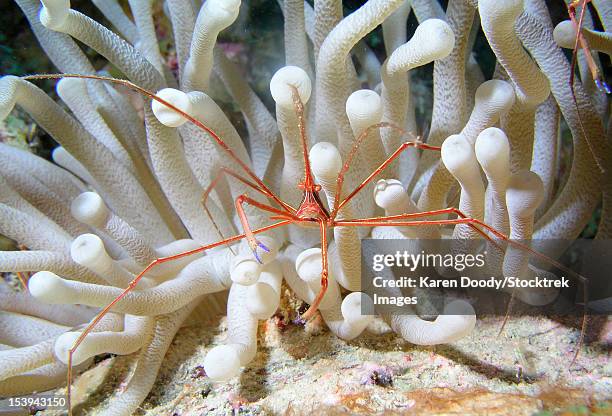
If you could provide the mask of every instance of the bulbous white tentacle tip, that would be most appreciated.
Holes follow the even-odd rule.
[[[279,249],[279,245],[276,239],[272,237],[265,235],[258,235],[257,239],[270,251],[265,251],[263,250],[259,251],[259,256],[263,265],[269,264],[271,262],[275,260],[278,254]]]
[[[293,86],[297,89],[300,99],[305,105],[308,101],[312,91],[312,83],[307,73],[302,69],[296,66],[286,66],[279,69],[273,76],[270,82],[270,92],[277,105],[286,108],[293,108],[294,103],[293,99],[292,90],[289,86]]]
[[[83,234],[74,239],[70,248],[70,253],[73,260],[80,265],[96,270],[105,269],[111,260],[107,252],[101,239],[97,235],[91,234]]]
[[[553,37],[555,41],[559,47],[569,49],[573,49],[575,44],[576,35],[576,31],[573,24],[570,20],[566,20],[559,23],[554,29],[553,33]]]
[[[503,80],[497,80],[495,79],[486,81],[477,88],[475,95],[475,102],[478,104],[487,104],[495,108],[495,110],[503,114],[509,111],[514,104],[516,99],[516,97],[514,89],[510,83]]]
[[[262,320],[267,319],[274,314],[279,304],[279,296],[274,289],[269,284],[262,282],[258,282],[248,287],[247,296],[249,300],[246,306],[249,312],[258,319]]]
[[[370,125],[381,121],[383,114],[383,106],[381,96],[374,91],[369,89],[363,89],[354,92],[349,96],[346,102],[346,113],[351,123],[365,122]]]
[[[417,27],[416,31],[423,31],[427,38],[431,42],[428,47],[428,48],[436,51],[433,56],[432,60],[441,59],[449,55],[453,49],[455,44],[455,36],[453,31],[449,24],[443,20],[432,18],[433,19],[428,19],[423,22]]]
[[[369,321],[374,318],[374,303],[370,296],[361,292],[352,292],[343,299],[341,306],[341,312],[345,320],[350,323],[364,320]]]
[[[66,156],[69,154],[63,146],[58,146],[52,150],[51,156],[52,160],[57,164],[60,164],[61,161],[66,159]]]
[[[30,294],[37,299],[50,304],[68,303],[66,287],[67,287],[66,281],[50,271],[41,271],[34,274],[28,281],[28,287]]]
[[[101,196],[94,192],[83,192],[72,201],[71,206],[71,214],[79,222],[96,227],[100,227],[104,225],[110,213],[108,208]]]
[[[239,356],[236,350],[230,346],[225,345],[215,347],[208,352],[204,360],[203,366],[207,376],[214,381],[226,381],[238,375],[241,366]]]
[[[322,272],[322,250],[316,247],[305,250],[298,255],[295,262],[296,271],[301,279],[307,282],[316,282],[320,281]]]
[[[506,204],[510,215],[520,217],[533,215],[535,211],[542,202],[544,198],[544,186],[540,177],[534,172],[523,170],[512,175],[508,183],[506,194]]]
[[[514,25],[514,21],[522,12],[524,8],[524,0],[506,0],[502,1],[494,0],[478,0],[478,8],[481,13],[481,19],[486,18],[493,18],[497,21],[509,25]]]
[[[238,256],[233,259],[230,275],[231,279],[234,283],[247,286],[255,284],[259,278],[262,270],[261,264],[256,261],[255,259],[250,256]]]
[[[309,158],[312,170],[315,175],[316,176],[324,178],[331,178],[336,176],[342,167],[342,160],[339,151],[332,143],[326,142],[320,142],[311,147],[309,154]]]
[[[454,175],[461,172],[465,168],[469,167],[472,161],[475,157],[472,147],[468,140],[466,140],[464,136],[458,135],[450,135],[443,143],[441,149],[441,158],[446,168]]]
[[[84,80],[76,78],[62,78],[57,82],[56,86],[56,90],[58,94],[60,97],[70,92],[71,88],[72,89],[79,84],[83,82],[84,82]]]
[[[417,67],[448,56],[452,51],[455,45],[455,35],[449,24],[440,19],[427,19],[418,25],[413,36],[406,44],[399,47],[389,58],[386,64],[386,72],[391,75]]]
[[[69,361],[69,352],[82,333],[78,332],[66,332],[58,337],[54,345],[54,354],[58,360],[67,365]],[[86,338],[74,352],[72,358],[72,365],[75,366],[84,362],[90,357],[84,353],[86,348],[85,342],[88,340]]]
[[[51,30],[58,30],[63,25],[67,18],[70,11],[70,0],[40,0],[43,6],[40,12],[39,18],[42,25]]]
[[[159,122],[168,127],[178,127],[187,122],[187,119],[173,109],[155,100],[152,100],[152,110]],[[171,88],[165,88],[157,92],[157,96],[185,113],[191,114],[192,108],[191,102],[187,94],[179,90]]]
[[[376,205],[383,209],[387,209],[391,207],[397,206],[400,204],[406,204],[409,197],[400,181],[395,179],[379,179],[377,182],[373,192]]]
[[[475,143],[475,151],[476,157],[481,166],[486,170],[491,167],[502,166],[508,166],[510,155],[510,148],[509,141],[506,135],[501,129],[495,127],[491,127],[482,131],[478,136]]]

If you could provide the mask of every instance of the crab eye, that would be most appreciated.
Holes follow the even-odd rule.
[[[315,191],[318,192],[321,190],[321,185],[315,185],[314,188]]]

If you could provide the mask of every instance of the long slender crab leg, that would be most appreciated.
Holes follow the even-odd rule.
[[[231,169],[224,166],[217,171],[215,176],[207,188],[203,192],[201,198],[201,204],[206,214],[213,224],[220,237],[223,239],[225,238],[218,225],[212,215],[206,204],[208,198],[215,187],[219,184],[221,179],[225,176],[232,177],[265,196],[271,198],[270,194],[256,184],[245,178]],[[293,214],[287,210],[287,214],[291,215]],[[232,252],[233,254],[233,249],[229,247]],[[285,209],[282,205],[281,209]]]
[[[68,366],[67,385],[68,389],[67,402],[69,414],[72,414],[71,405],[72,363],[73,355],[79,346],[93,329],[113,307],[132,291],[145,274],[158,265],[198,253],[223,245],[240,240],[246,237],[246,232],[214,243],[203,246],[171,256],[158,258],[153,261],[131,281],[127,288],[110,303],[102,309],[84,330],[76,340],[68,351]],[[292,221],[286,220],[251,231],[252,234],[257,234],[289,224]]]
[[[257,251],[258,247],[267,253],[271,250],[254,237],[254,231],[251,230],[246,213],[243,206],[246,203],[261,209],[278,215],[285,216],[285,212],[270,206],[261,203],[243,194],[238,197],[235,204],[248,244],[254,256],[259,263],[263,263]],[[296,218],[288,221],[294,222],[298,219]]]
[[[217,172],[215,176],[209,185],[204,191],[201,198],[202,204],[205,204],[207,199],[212,191],[217,185],[223,176],[226,175],[234,178],[256,191],[267,197],[272,198],[270,194],[260,187],[242,176],[231,169],[227,167],[223,166]],[[284,209],[284,205],[280,207]]]
[[[591,0],[573,0],[568,6],[568,13],[576,34],[576,38],[572,55],[570,82],[573,87],[575,72],[575,68],[577,60],[577,55],[579,47],[583,49],[591,75],[598,89],[608,94],[612,92],[610,88],[602,77],[601,73],[592,55],[592,53],[587,40],[582,31],[584,18],[587,5]],[[581,6],[580,17],[576,21],[576,8]]]
[[[575,75],[575,71],[579,45],[583,50],[591,75],[598,89],[608,94],[612,92],[606,82],[602,78],[600,71],[592,56],[588,43],[582,32],[582,27],[587,4],[591,0],[573,0],[568,6],[568,13],[576,34],[576,38],[572,55],[570,75],[570,85],[573,99],[578,115],[579,124],[587,144],[597,165],[602,173],[607,171],[601,160],[601,157],[596,153],[586,132],[578,104],[574,89]],[[582,6],[578,22],[576,19],[576,9],[580,5]]]
[[[382,122],[369,127],[363,131],[361,135],[357,138],[340,171],[337,178],[337,185],[334,200],[334,206],[330,215],[331,219],[335,219],[340,209],[369,183],[399,156],[405,150],[411,147],[415,147],[421,149],[439,151],[441,147],[429,145],[417,139],[412,141],[407,141],[403,143],[373,172],[346,197],[342,201],[340,198],[345,175],[349,168],[350,164],[363,140],[367,137],[370,131],[374,129],[387,128],[391,128],[406,133],[404,130],[390,123]]]
[[[456,208],[447,208],[439,210],[382,217],[334,221],[332,226],[402,226],[449,225],[464,224],[468,225],[499,249],[502,249],[497,242],[492,239],[485,231],[489,232],[498,239],[503,241],[508,244],[524,251],[576,278],[583,286],[584,311],[578,345],[570,365],[574,364],[584,340],[588,316],[587,312],[588,308],[588,279],[580,274],[575,272],[557,261],[533,249],[528,245],[518,241],[512,240],[504,234],[498,231],[493,227],[477,219],[470,218]],[[456,214],[459,218],[440,220],[420,220],[402,221],[400,220],[422,217],[438,216],[442,214]]]
[[[71,400],[72,362],[74,353],[91,331],[109,311],[135,287],[145,274],[158,265],[224,245],[247,238],[253,249],[259,247],[266,251],[270,251],[255,239],[254,235],[295,222],[295,209],[280,199],[233,151],[213,130],[195,118],[153,93],[127,80],[95,75],[69,74],[42,74],[22,77],[26,80],[74,78],[103,81],[126,87],[167,107],[174,111],[206,133],[236,162],[253,181],[252,182],[233,172],[229,174],[276,202],[282,208],[279,209],[260,203],[244,195],[237,198],[236,207],[245,232],[195,249],[176,254],[171,256],[158,258],[153,261],[131,281],[126,289],[117,296],[114,300],[101,310],[79,336],[68,351],[68,370],[67,375],[68,383],[68,414],[72,415]],[[285,220],[254,230],[250,229],[242,204],[248,203],[261,209],[280,215]],[[205,191],[206,198],[215,184]],[[253,250],[256,257],[260,260],[255,250]],[[219,231],[217,224],[213,222]]]
[[[321,239],[322,270],[321,277],[321,289],[308,309],[301,317],[302,319],[307,320],[313,317],[319,306],[327,290],[329,273],[327,243],[327,226],[325,220],[320,220],[319,223],[320,227]]]
[[[181,110],[172,104],[153,93],[127,80],[95,75],[71,74],[44,74],[40,75],[33,75],[22,77],[25,80],[48,79],[75,78],[98,80],[124,86],[136,92],[160,103],[176,112],[200,129],[206,132],[247,174],[260,187],[277,203],[289,212],[295,212],[293,208],[281,200],[252,170],[245,162],[241,160],[217,134],[210,128],[192,116]]]

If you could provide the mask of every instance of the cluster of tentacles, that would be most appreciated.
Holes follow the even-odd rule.
[[[272,79],[270,89],[277,106],[274,117],[217,44],[217,34],[234,22],[240,12],[241,0],[208,0],[197,10],[192,0],[166,0],[178,62],[178,77],[171,73],[158,47],[150,0],[129,0],[132,21],[115,0],[94,1],[116,31],[112,31],[70,7],[67,0],[17,0],[47,56],[63,74],[97,75],[77,40],[103,56],[136,85],[155,93],[208,126],[288,204],[299,205],[301,194],[297,186],[304,172],[297,117],[290,86],[296,87],[305,108],[313,172],[331,206],[338,174],[357,137],[367,131],[368,136],[349,169],[346,190],[359,183],[408,138],[395,129],[366,129],[382,121],[416,131],[415,103],[411,90],[411,70],[433,62],[433,112],[427,143],[442,147],[442,154],[408,150],[370,185],[340,211],[343,218],[365,218],[384,212],[388,215],[443,209],[453,203],[463,212],[516,239],[543,238],[576,239],[603,200],[598,237],[610,237],[610,171],[600,172],[593,155],[611,164],[604,120],[609,119],[607,98],[590,83],[588,71],[580,58],[581,79],[570,85],[570,63],[558,45],[573,47],[566,23],[555,32],[544,0],[450,0],[445,11],[436,0],[371,0],[346,17],[339,0],[286,0],[281,4],[284,16],[286,65]],[[243,232],[234,208],[234,198],[250,190],[244,183],[223,177],[205,204],[210,216],[202,211],[201,194],[233,160],[204,132],[168,108],[144,102],[144,121],[120,87],[95,80],[65,78],[57,83],[58,104],[32,82],[12,75],[0,78],[0,119],[19,106],[59,143],[52,162],[0,143],[0,232],[29,250],[0,252],[0,271],[35,272],[21,294],[0,285],[0,397],[58,388],[65,381],[67,352],[99,308],[109,305],[152,260],[192,249]],[[283,280],[304,302],[311,303],[320,288],[321,258],[318,231],[291,225],[259,237],[269,250],[258,263],[244,246],[220,247],[155,267],[88,335],[72,357],[76,372],[87,368],[96,354],[138,354],[138,363],[123,392],[109,404],[106,414],[132,414],[150,392],[164,356],[178,328],[195,309],[201,316],[219,314],[227,304],[228,342],[211,350],[203,363],[208,376],[218,381],[234,377],[257,353],[257,321],[269,318],[277,310]],[[335,228],[330,246],[331,277],[328,291],[319,309],[329,329],[343,339],[352,340],[368,327],[374,316],[362,314],[360,243],[361,238],[482,238],[473,229],[462,223],[450,230],[433,227]],[[427,345],[454,341],[472,331],[476,319],[469,304],[455,300],[436,321],[424,321],[416,315],[382,316],[389,326],[409,342]],[[212,83],[222,84],[241,110],[248,130],[245,142],[209,93]],[[472,48],[480,28],[499,62],[492,79],[486,81]],[[573,157],[567,180],[559,186],[560,118],[564,119],[573,136]],[[382,63],[363,38],[381,24],[387,57]],[[609,34],[584,29],[592,47],[609,54],[612,48]],[[603,28],[612,29],[610,2],[592,0]],[[257,229],[270,223],[269,217],[251,207],[247,209],[250,225]],[[408,40],[406,21],[412,11],[420,24]],[[498,262],[499,267],[528,267],[523,258]]]

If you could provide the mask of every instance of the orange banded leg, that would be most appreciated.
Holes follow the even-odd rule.
[[[203,192],[201,198],[201,202],[203,209],[215,228],[221,239],[225,239],[225,237],[209,209],[207,205],[207,201],[210,195],[216,186],[218,186],[222,178],[227,175],[236,179],[247,186],[267,197],[272,199],[272,196],[266,190],[227,167],[224,166],[219,169],[211,182]],[[285,206],[281,206],[283,210],[288,210]],[[229,247],[230,251],[234,254],[233,249]]]
[[[592,55],[588,42],[582,32],[584,18],[587,5],[591,0],[573,0],[568,6],[568,13],[576,34],[576,38],[572,58],[570,82],[573,87],[574,69],[576,64],[578,48],[582,48],[584,52],[591,75],[598,89],[608,94],[612,93],[612,91],[603,78],[599,69]],[[578,20],[576,18],[576,8],[582,6]]]
[[[242,183],[260,193],[265,196],[270,198],[272,197],[266,190],[227,167],[223,166],[219,170],[210,184],[205,190],[202,195],[201,200],[202,204],[205,205],[207,199],[212,191],[217,185],[223,176],[223,175],[227,175],[236,179]],[[288,211],[285,206],[281,206],[283,210]]]
[[[319,292],[306,312],[300,317],[307,321],[313,317],[317,310],[328,288],[328,280],[329,272],[327,246],[327,229],[324,219],[319,221],[320,226],[321,242],[322,263],[321,286]]]
[[[72,78],[98,80],[117,85],[121,85],[138,93],[145,97],[155,101],[180,115],[199,129],[207,133],[213,140],[252,180],[268,194],[271,199],[287,210],[291,212],[291,207],[279,198],[253,171],[244,161],[237,156],[234,152],[223,140],[218,134],[205,124],[179,108],[148,90],[139,86],[128,80],[96,75],[72,74],[63,73],[61,74],[52,74],[30,75],[22,77],[20,79],[29,80],[54,79]]]
[[[243,204],[249,204],[262,210],[276,214],[285,218],[287,217],[287,213],[281,210],[259,202],[249,197],[245,194],[238,196],[235,204],[245,235],[248,244],[256,260],[261,264],[263,263],[257,251],[258,247],[265,252],[270,252],[270,249],[263,244],[259,240],[255,238],[254,233],[250,227],[246,213],[244,210]],[[292,222],[297,220],[293,218],[285,221]]]
[[[454,208],[445,208],[447,209],[436,210],[423,212],[382,217],[334,221],[332,226],[412,226],[435,225],[446,225],[467,224],[495,246],[501,248],[485,231],[489,232],[498,239],[502,240],[508,244],[524,251],[557,268],[574,277],[583,284],[583,289],[584,311],[578,345],[570,366],[574,363],[577,357],[584,340],[588,317],[587,313],[588,307],[588,280],[580,274],[575,272],[557,261],[533,249],[529,246],[520,242],[512,240],[504,234],[498,231],[493,227],[480,220],[468,217],[458,209]],[[460,218],[441,220],[419,220],[401,221],[405,219],[434,216],[452,213],[457,214]]]
[[[372,129],[391,128],[406,133],[404,130],[390,123],[383,122],[374,125],[367,128],[357,139],[338,175],[334,200],[334,207],[330,215],[331,219],[335,219],[340,209],[397,158],[398,158],[403,151],[411,147],[415,147],[419,149],[426,150],[440,151],[441,147],[427,144],[418,139],[411,141],[407,141],[403,143],[376,169],[365,179],[350,193],[342,201],[340,198],[344,181],[344,177],[349,168],[352,161],[357,151],[359,146]]]
[[[72,362],[73,356],[79,346],[93,329],[113,307],[125,297],[128,293],[132,291],[145,274],[158,265],[208,250],[222,245],[241,240],[247,236],[243,233],[223,240],[170,256],[158,258],[153,261],[129,283],[128,287],[115,298],[112,302],[102,309],[90,323],[85,328],[68,351],[67,393],[67,403],[70,415],[72,414],[71,405]],[[257,234],[263,232],[289,224],[292,221],[286,220],[251,231],[251,234]]]
[[[570,77],[569,81],[572,97],[576,111],[578,115],[578,121],[583,135],[589,149],[600,171],[605,174],[606,168],[600,156],[595,150],[583,123],[583,119],[576,95],[574,84],[577,60],[578,48],[582,48],[592,77],[597,87],[602,91],[608,94],[612,92],[607,84],[602,78],[598,67],[593,58],[587,41],[582,32],[582,27],[587,4],[591,0],[572,0],[568,6],[568,13],[572,24],[576,33],[576,35],[570,68]],[[579,20],[576,19],[576,7],[582,5]]]
[[[25,276],[26,273],[29,276],[29,273],[25,272],[15,272],[15,273],[17,276],[18,280],[19,280],[23,290],[27,292],[28,291],[27,282],[29,279],[30,278]]]

